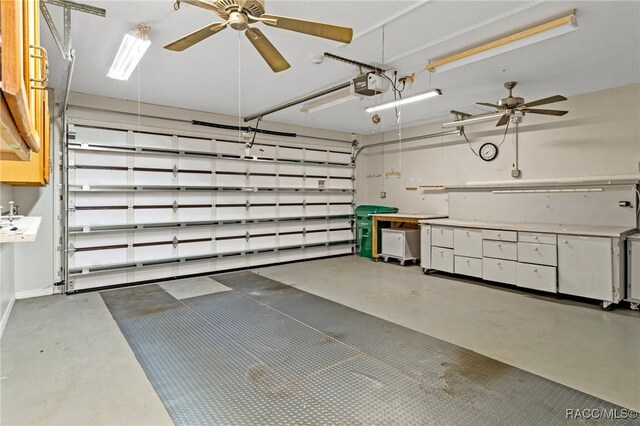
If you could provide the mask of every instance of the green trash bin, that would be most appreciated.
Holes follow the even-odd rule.
[[[357,221],[357,239],[359,250],[359,256],[372,258],[372,231],[372,220],[369,216],[370,214],[389,213],[395,213],[399,210],[394,207],[371,205],[360,205],[355,209],[355,213]]]

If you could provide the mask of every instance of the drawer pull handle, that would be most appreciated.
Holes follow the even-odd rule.
[[[536,247],[535,246],[534,251],[538,251],[538,248]]]
[[[501,244],[496,245],[499,247],[497,248],[501,248],[502,247]]]
[[[534,236],[534,239],[536,240],[540,239],[536,236]]]
[[[499,260],[497,263],[498,266],[501,266],[501,262]]]
[[[533,268],[533,271],[536,272],[539,270],[537,268]]]
[[[466,235],[469,236],[470,235],[468,230],[467,232],[466,230]]]
[[[568,244],[568,241],[566,240],[563,241],[564,244]]]

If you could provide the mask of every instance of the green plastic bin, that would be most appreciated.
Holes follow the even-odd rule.
[[[359,256],[372,258],[372,221],[369,216],[370,214],[395,213],[399,210],[393,207],[374,205],[360,205],[355,209],[355,213],[357,221],[357,235],[359,250]]]

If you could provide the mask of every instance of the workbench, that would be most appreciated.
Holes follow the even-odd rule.
[[[386,213],[384,214],[373,214],[369,215],[372,219],[372,258],[377,261],[379,256],[378,249],[378,242],[380,237],[379,232],[378,223],[383,222],[390,223],[390,228],[401,228],[418,229],[420,220],[447,218],[447,215],[436,214],[390,213]]]

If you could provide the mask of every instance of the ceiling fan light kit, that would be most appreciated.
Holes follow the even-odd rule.
[[[210,2],[202,0],[181,0],[186,3],[206,9],[215,13],[227,22],[221,23],[212,23],[177,40],[164,46],[167,50],[181,51],[223,30],[228,26],[238,31],[243,31],[252,44],[274,72],[282,72],[291,66],[275,47],[259,29],[249,26],[260,21],[268,26],[346,43],[350,43],[353,37],[353,32],[351,28],[311,21],[269,14],[265,13],[264,0],[217,0]]]
[[[432,72],[442,72],[492,57],[565,34],[573,31],[577,29],[576,9],[571,14],[527,29],[510,35],[440,59],[433,61],[426,66],[426,69]]]
[[[147,25],[139,25],[137,29],[131,31],[125,35],[119,47],[118,51],[108,72],[107,77],[114,79],[127,81],[130,76],[149,47],[151,43],[147,35],[149,28]]]
[[[434,89],[427,92],[406,98],[370,107],[366,109],[366,112],[369,113],[375,112],[387,109],[420,101],[442,95],[442,91],[438,89]]]
[[[529,102],[525,102],[525,98],[513,96],[513,89],[517,86],[517,82],[513,81],[509,81],[503,85],[508,91],[508,96],[497,101],[497,103],[477,102],[477,104],[494,108],[499,111],[492,113],[483,114],[475,116],[468,116],[467,113],[465,118],[442,124],[444,128],[451,127],[459,127],[468,124],[492,120],[496,118],[500,118],[495,126],[502,126],[507,124],[511,118],[515,118],[519,119],[527,113],[545,115],[562,116],[568,113],[568,111],[531,108],[534,107],[568,100],[565,96],[557,95]],[[464,114],[457,111],[451,111],[457,115]]]

